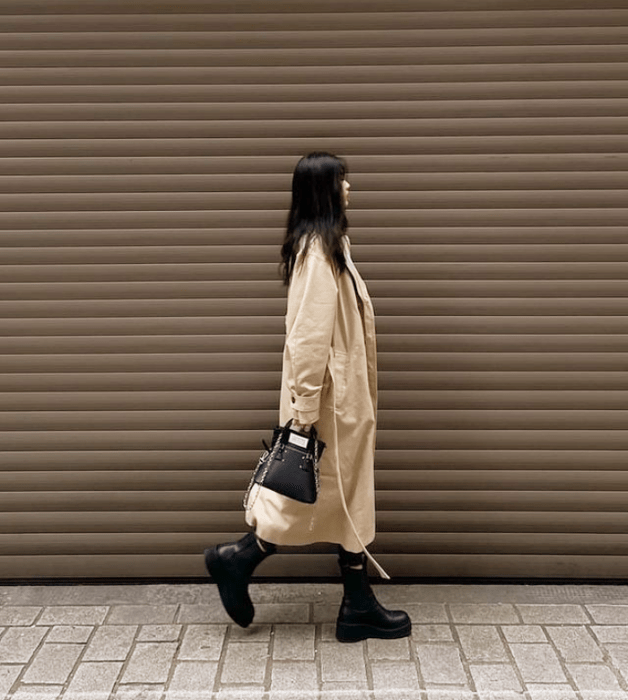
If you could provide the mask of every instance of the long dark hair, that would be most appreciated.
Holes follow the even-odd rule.
[[[346,264],[342,244],[342,238],[348,226],[343,199],[342,182],[348,173],[344,160],[325,152],[314,152],[302,158],[295,167],[292,183],[292,202],[288,218],[286,233],[281,251],[282,263],[282,276],[285,285],[289,285],[302,237],[306,236],[304,252],[306,252],[313,236],[319,234],[325,254],[340,275],[346,270]]]

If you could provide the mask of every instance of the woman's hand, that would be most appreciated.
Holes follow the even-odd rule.
[[[291,426],[294,430],[302,433],[306,433],[306,434],[310,432],[312,425],[310,424],[302,424],[298,422],[293,420],[292,426]]]

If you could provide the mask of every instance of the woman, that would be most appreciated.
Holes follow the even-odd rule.
[[[280,425],[292,419],[292,427],[307,433],[313,424],[327,446],[320,463],[320,491],[315,505],[302,504],[256,484],[249,495],[245,520],[255,530],[236,543],[223,545],[205,551],[206,567],[218,586],[227,613],[244,628],[253,620],[254,609],[247,591],[250,577],[257,564],[276,550],[276,545],[304,545],[316,542],[337,542],[344,593],[335,631],[338,641],[356,641],[368,638],[396,638],[410,635],[411,621],[404,611],[388,611],[379,604],[370,588],[366,567],[367,556],[385,578],[389,577],[365,549],[375,536],[374,479],[373,470],[377,390],[375,333],[373,308],[365,285],[351,260],[346,215],[350,189],[343,161],[327,153],[315,152],[301,159],[295,168],[292,185],[292,201],[282,253],[284,282],[288,287],[288,297],[280,408]]]

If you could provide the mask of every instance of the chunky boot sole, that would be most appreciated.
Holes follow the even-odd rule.
[[[217,551],[216,547],[204,550],[205,564],[208,572],[217,585],[221,600],[226,611],[233,620],[242,627],[247,628],[251,623],[254,616],[254,609],[250,600],[245,602],[245,609],[230,598],[229,593],[232,589],[232,578],[225,568]]]
[[[336,638],[339,642],[348,643],[361,641],[369,638],[388,639],[394,639],[406,637],[411,634],[411,622],[409,621],[398,628],[379,628],[375,626],[366,624],[338,622],[336,628]]]

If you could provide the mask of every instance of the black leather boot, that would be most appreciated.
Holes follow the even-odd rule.
[[[365,554],[348,552],[341,547],[339,551],[339,559],[344,589],[344,594],[337,621],[336,637],[339,642],[354,642],[370,638],[392,639],[405,637],[411,635],[411,621],[406,612],[400,610],[390,611],[383,607],[377,600],[369,584]],[[362,565],[360,569],[350,567]]]
[[[276,551],[276,546],[263,540],[259,541],[264,549],[261,548],[254,533],[249,533],[237,542],[220,545],[204,551],[206,568],[217,585],[223,605],[230,616],[239,626],[246,627],[252,622],[254,615],[254,608],[248,592],[248,587],[253,571],[261,561]]]

